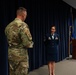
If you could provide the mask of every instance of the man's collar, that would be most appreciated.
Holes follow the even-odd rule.
[[[17,18],[14,19],[16,20],[23,21],[21,19]]]

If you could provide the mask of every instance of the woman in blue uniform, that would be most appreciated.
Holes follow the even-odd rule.
[[[50,30],[50,33],[46,34],[45,39],[45,41],[44,39],[46,46],[45,44],[47,51],[47,59],[49,72],[49,75],[55,75],[55,63],[57,59],[57,47],[59,43],[59,37],[57,33],[56,35],[56,27],[54,26],[52,26]]]

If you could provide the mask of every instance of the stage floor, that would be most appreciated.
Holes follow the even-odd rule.
[[[76,75],[76,60],[71,59],[67,60],[66,59],[60,62],[56,63],[56,72],[55,70],[56,75]],[[48,67],[49,66],[45,65],[41,67],[40,68],[33,71],[28,74],[30,75],[49,75],[48,72]]]

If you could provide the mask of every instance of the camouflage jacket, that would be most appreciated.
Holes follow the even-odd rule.
[[[24,22],[17,18],[8,25],[7,26],[5,29],[5,33],[7,37],[7,40],[10,48],[11,46],[13,47],[17,47],[20,48],[18,47],[22,48],[26,47],[27,48],[32,48],[33,47],[33,43],[32,38],[28,25]]]

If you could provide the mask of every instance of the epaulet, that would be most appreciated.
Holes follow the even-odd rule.
[[[58,36],[59,36],[57,33],[55,34]]]

